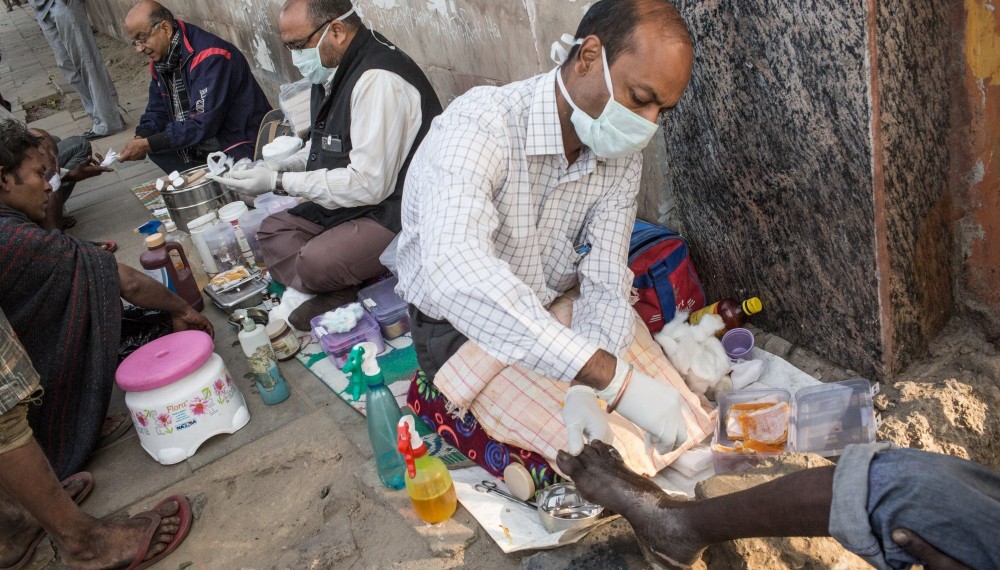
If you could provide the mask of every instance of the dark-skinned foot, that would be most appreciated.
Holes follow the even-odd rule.
[[[151,519],[136,516],[123,523],[111,523],[100,521],[83,531],[79,537],[64,544],[58,544],[60,554],[65,564],[72,568],[82,570],[96,570],[110,568],[126,568],[131,564],[142,546],[151,528]],[[167,501],[154,510],[160,517],[159,524],[153,534],[144,560],[150,560],[164,551],[173,542],[175,534],[180,530],[181,519],[179,515],[180,505],[177,501]]]
[[[558,466],[575,484],[583,497],[622,515],[631,525],[648,561],[656,567],[684,568],[696,563],[706,545],[697,539],[685,523],[686,502],[673,500],[652,481],[635,473],[627,468],[616,451],[602,442],[598,441],[586,446],[577,457],[560,450],[557,457]]]
[[[19,507],[11,505],[0,513],[0,557],[0,569],[12,567],[25,557],[28,551],[42,535],[43,530],[40,524],[29,514]],[[93,480],[89,473],[76,475],[67,479],[63,483],[63,488],[73,501],[80,504],[92,490]]]

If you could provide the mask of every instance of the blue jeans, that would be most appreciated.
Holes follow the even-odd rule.
[[[829,528],[830,534],[847,548],[879,569],[906,569],[919,562],[891,540],[892,531],[903,528],[911,530],[940,551],[975,569],[1000,568],[1000,475],[977,463],[951,456],[910,449],[894,449],[887,443],[848,446],[835,471]]]

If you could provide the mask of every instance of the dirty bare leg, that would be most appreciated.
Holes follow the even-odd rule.
[[[8,568],[21,558],[42,528],[41,524],[16,503],[12,499],[4,490],[0,487],[0,568]],[[62,487],[63,491],[72,499],[82,492],[86,484],[81,478],[72,481],[66,486]]]
[[[72,568],[91,569],[127,566],[133,559],[148,528],[149,521],[140,519],[118,524],[107,523],[90,517],[75,504],[57,479],[37,442],[33,438],[30,443],[0,456],[0,487],[6,494],[8,516],[11,512],[11,502],[22,507],[27,515],[19,523],[14,516],[7,523],[0,519],[0,523],[8,525],[19,536],[26,532],[22,527],[32,524],[32,519],[42,526],[54,540],[65,563]],[[164,550],[178,530],[180,519],[176,516],[179,505],[172,503],[164,506],[159,513],[163,518],[146,557],[152,557]],[[16,562],[23,553],[23,548],[20,552],[4,551],[0,564]],[[4,508],[0,502],[0,514]]]
[[[797,536],[827,536],[832,493],[834,466],[800,471],[765,484],[725,496],[699,501],[675,501],[650,480],[634,473],[603,442],[595,442],[575,457],[561,451],[557,459],[560,469],[574,481],[584,497],[623,515],[630,523],[644,549],[661,564],[673,566],[686,566],[695,562],[704,548],[711,544],[742,538]]]

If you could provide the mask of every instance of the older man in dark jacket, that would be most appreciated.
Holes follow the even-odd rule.
[[[147,156],[165,172],[180,171],[204,164],[208,153],[222,151],[235,159],[252,157],[258,128],[264,116],[271,108],[263,92],[253,76],[246,58],[231,44],[189,23],[177,20],[169,10],[156,1],[144,0],[130,10],[125,21],[126,30],[136,50],[150,57],[151,85],[148,105],[136,129],[136,135],[120,153],[120,161],[141,160]]]

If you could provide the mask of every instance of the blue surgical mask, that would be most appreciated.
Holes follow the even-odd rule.
[[[610,97],[600,116],[595,119],[574,104],[563,82],[561,71],[557,71],[557,83],[563,95],[572,109],[571,121],[581,142],[592,150],[596,156],[607,158],[616,158],[626,156],[640,151],[647,146],[657,129],[657,124],[649,121],[628,109],[616,101],[605,51],[602,46],[603,73]]]
[[[292,59],[293,63],[299,70],[303,77],[312,83],[322,85],[326,83],[335,72],[336,68],[327,68],[323,66],[319,50],[329,30],[330,26],[328,24],[315,47],[299,50],[292,50]],[[335,20],[342,21],[355,12],[353,8]]]

